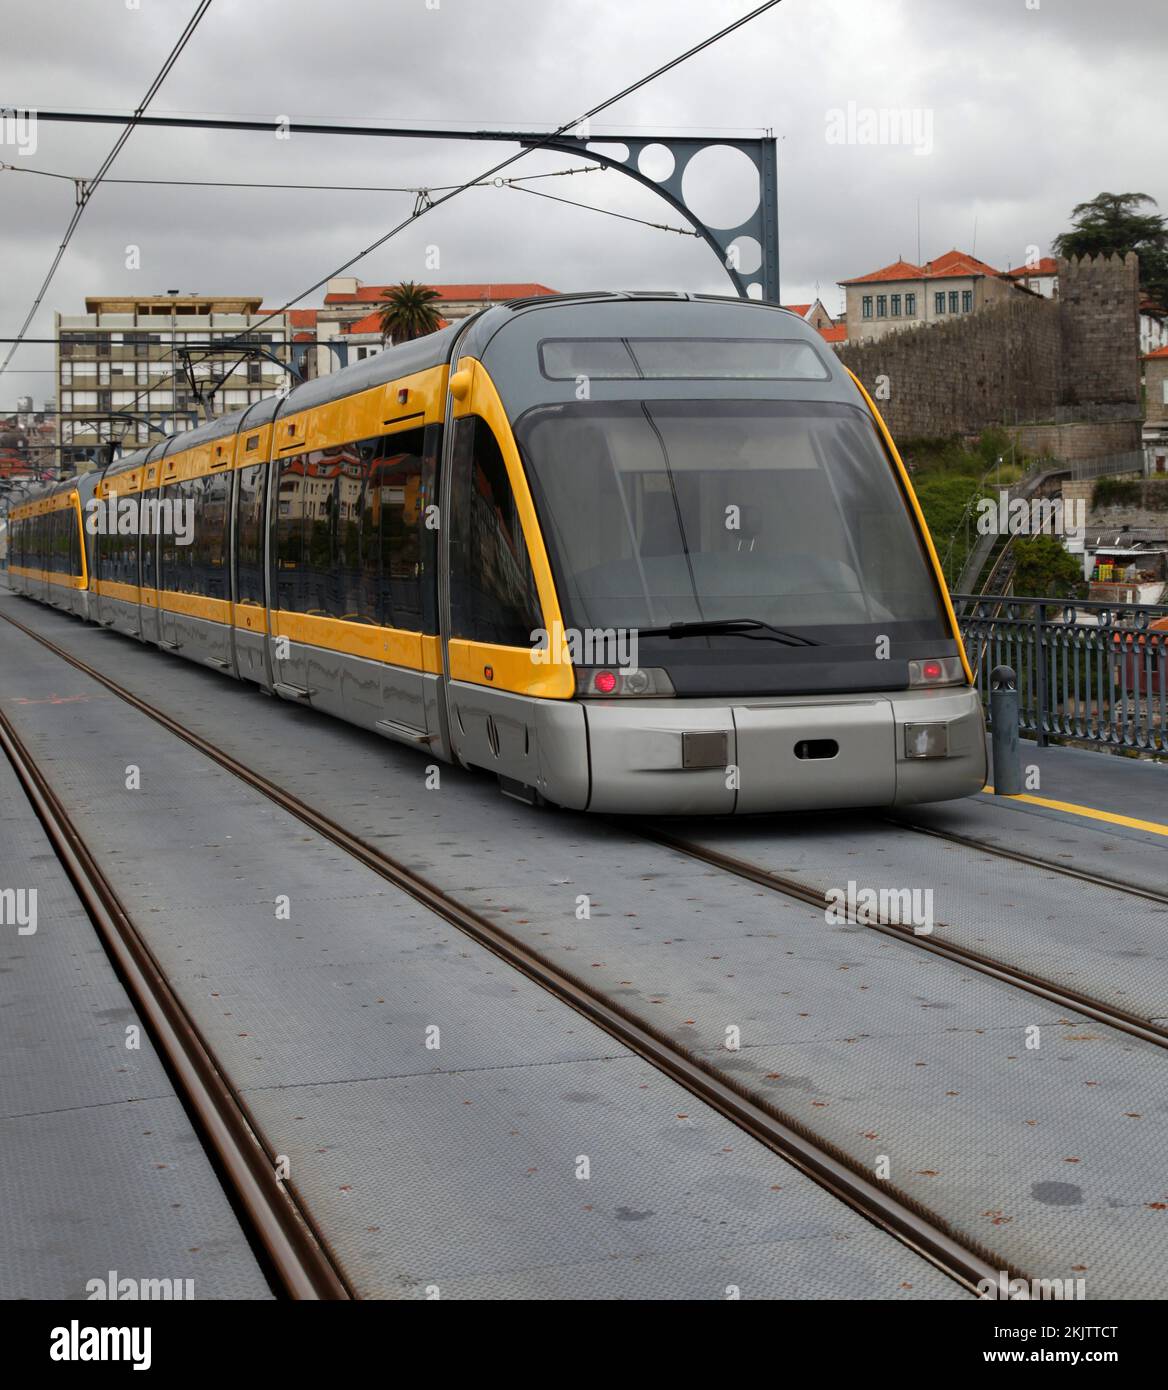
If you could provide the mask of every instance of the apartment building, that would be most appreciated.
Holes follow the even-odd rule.
[[[210,416],[227,413],[280,391],[289,378],[283,363],[290,361],[289,316],[282,313],[266,321],[261,297],[172,293],[144,297],[86,296],[84,315],[56,314],[58,411],[57,442],[62,472],[86,471],[103,461],[111,443],[127,451],[172,433],[189,430]]]
[[[970,255],[955,249],[921,266],[901,260],[864,275],[838,282],[846,293],[847,340],[853,344],[874,341],[891,332],[948,321],[960,316],[975,313],[1020,292],[1028,292],[1026,285]]]

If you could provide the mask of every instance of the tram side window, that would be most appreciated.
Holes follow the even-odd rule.
[[[158,586],[156,574],[156,563],[158,540],[157,527],[152,525],[149,529],[144,529],[140,543],[141,586],[145,589],[154,589]],[[160,495],[157,489],[152,488],[141,493],[140,497],[143,501],[148,500],[153,504],[158,502]],[[151,514],[155,513],[152,506]]]
[[[195,593],[207,597],[224,600],[229,597],[227,579],[227,534],[230,473],[219,473],[189,480],[183,486],[189,489],[189,500],[193,502],[194,529],[193,540],[187,548],[192,552],[191,567]],[[175,529],[180,531],[179,539],[189,539],[190,507],[183,516],[175,519]]]
[[[68,565],[67,573],[75,577],[81,577],[82,569],[80,553],[80,541],[77,515],[71,502],[69,508],[65,511],[68,547],[67,561]]]
[[[160,521],[160,566],[159,587],[164,591],[178,593],[194,593],[191,569],[192,546],[179,546],[177,528],[163,525]],[[159,493],[159,517],[165,517],[168,512],[173,516],[177,510],[181,515],[181,509],[186,498],[184,490],[187,485],[182,482],[175,482],[162,487]]]
[[[173,483],[162,489],[162,501],[172,506],[162,508],[161,533],[161,588],[173,592],[222,599],[227,599],[225,556],[229,475],[216,474]]]
[[[434,461],[425,451],[436,448],[436,429],[428,442],[425,430],[420,428],[286,458],[279,464],[276,529],[276,604],[283,610],[417,631],[423,626],[423,585],[434,585],[433,564],[425,561],[434,544],[424,527],[424,477],[433,477]]]
[[[264,560],[264,519],[268,465],[262,462],[239,470],[239,490],[237,530],[237,602],[265,604],[263,564]]]
[[[301,493],[303,538],[300,583],[300,611],[319,616],[342,616],[344,605],[340,603],[336,548],[341,493],[339,471],[341,466],[335,454],[315,451],[306,456]]]
[[[72,516],[69,510],[59,507],[53,513],[53,561],[52,568],[55,573],[66,576],[69,572],[69,526]]]
[[[376,623],[376,612],[369,607],[362,555],[362,502],[365,491],[368,466],[359,444],[349,444],[313,455],[329,483],[329,522],[328,535],[331,553],[330,584],[322,586],[322,607],[329,616],[352,622]]]
[[[304,556],[306,454],[280,459],[278,467],[276,519],[276,608],[288,611],[304,611],[301,603],[302,571]]]
[[[46,567],[51,574],[59,572],[59,559],[60,511],[49,511],[47,516],[48,530],[48,559]]]
[[[117,535],[110,535],[104,525],[100,525],[95,536],[97,572],[102,581],[111,581],[116,579],[114,550],[117,543]],[[103,498],[100,504],[104,509],[105,503]]]
[[[456,423],[453,453],[450,583],[452,636],[483,642],[530,648],[532,631],[543,625],[533,572],[504,460],[489,425],[479,417],[466,417]]]
[[[415,632],[423,629],[422,592],[425,568],[425,541],[423,487],[426,445],[424,429],[416,429],[368,442],[372,455],[365,496],[363,536],[367,538],[366,563],[368,573],[375,573],[377,619],[386,626]]]

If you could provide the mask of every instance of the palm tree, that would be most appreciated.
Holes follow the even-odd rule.
[[[434,332],[440,327],[440,317],[432,302],[441,298],[437,290],[413,282],[404,282],[389,289],[379,306],[382,341],[404,342],[416,339]]]

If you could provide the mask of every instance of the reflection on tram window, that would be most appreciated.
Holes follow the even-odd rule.
[[[870,417],[847,405],[725,400],[717,401],[591,402],[534,408],[516,430],[536,491],[541,524],[552,554],[562,606],[576,627],[655,626],[679,621],[752,617],[829,642],[859,642],[895,623],[900,636],[943,636],[948,630],[919,533]]]
[[[228,599],[227,566],[227,529],[230,474],[220,473],[169,484],[161,490],[161,500],[173,503],[171,516],[193,515],[193,538],[190,544],[180,544],[177,526],[164,530],[161,537],[161,588],[167,591],[222,600]]]
[[[457,421],[453,452],[450,576],[451,635],[482,642],[531,647],[531,633],[542,626],[537,592],[520,518],[499,446],[488,424],[477,416]]]
[[[811,344],[802,341],[759,339],[616,338],[612,339],[547,339],[539,347],[542,374],[553,380],[572,380],[582,376],[598,380],[672,380],[828,380],[830,374],[821,356]]]
[[[267,464],[261,463],[238,469],[239,507],[237,526],[237,587],[236,602],[265,604],[264,581],[264,511],[266,499],[265,485],[268,469]]]
[[[425,553],[423,478],[426,472],[426,454],[436,449],[436,431],[428,445],[424,427],[286,458],[279,463],[276,527],[276,603],[283,610],[417,631],[423,629],[421,595]]]

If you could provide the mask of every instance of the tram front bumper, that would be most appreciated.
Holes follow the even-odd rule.
[[[885,693],[762,698],[731,704],[714,699],[585,701],[591,776],[590,811],[639,814],[724,814],[901,805],[966,796],[982,789],[986,772],[985,730],[979,696],[965,686]]]

